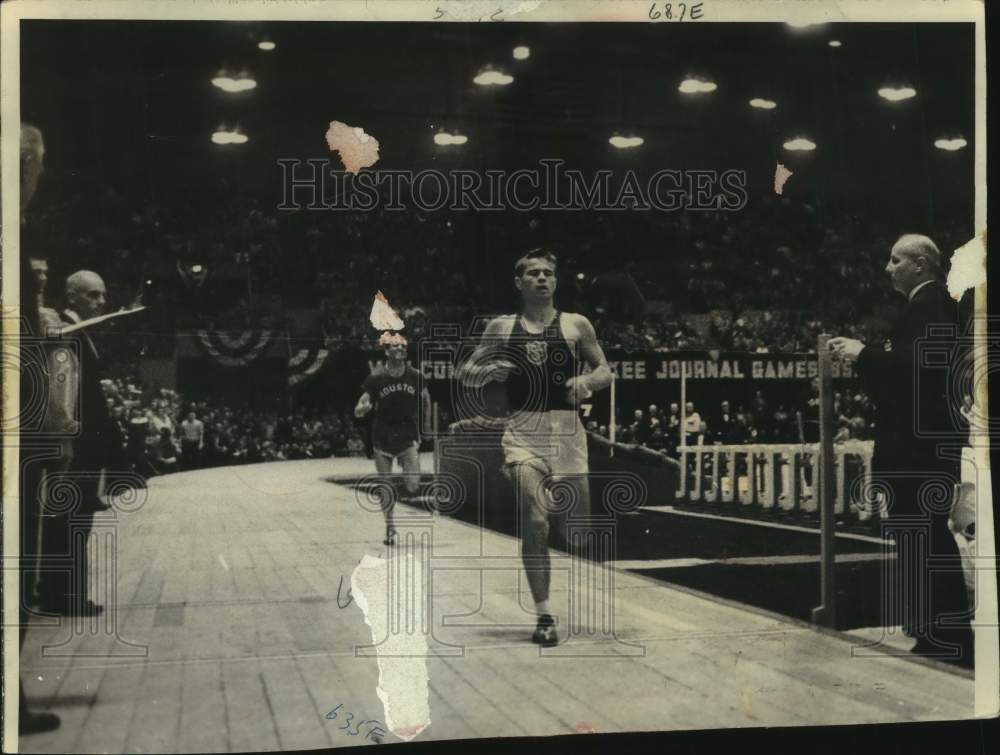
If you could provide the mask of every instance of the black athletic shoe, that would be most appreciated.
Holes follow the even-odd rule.
[[[536,628],[532,636],[532,642],[545,646],[553,646],[558,644],[558,637],[555,628],[555,622],[552,616],[548,614],[543,614],[539,618]]]

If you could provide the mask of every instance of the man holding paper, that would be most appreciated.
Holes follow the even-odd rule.
[[[956,436],[951,404],[954,400],[950,383],[962,367],[957,363],[931,362],[931,356],[956,354],[958,310],[943,281],[942,254],[930,237],[904,233],[891,248],[886,270],[894,289],[908,300],[893,330],[889,348],[845,337],[832,338],[829,342],[832,352],[856,362],[859,377],[876,404],[873,468],[873,483],[886,499],[887,517],[883,535],[895,541],[896,557],[884,601],[891,622],[902,624],[903,632],[916,640],[911,652],[973,668],[973,636],[958,546],[948,524],[951,496],[940,494],[960,482],[960,452],[949,448]]]
[[[50,395],[51,410],[59,414],[74,432],[71,457],[65,470],[54,477],[48,489],[61,484],[71,503],[64,507],[47,507],[43,529],[45,544],[43,551],[47,557],[68,560],[68,569],[57,570],[55,562],[41,573],[39,587],[40,607],[44,612],[62,615],[83,616],[100,615],[104,608],[90,601],[87,594],[86,542],[90,531],[93,513],[109,507],[98,496],[99,479],[115,443],[121,443],[120,435],[108,411],[101,384],[101,356],[87,328],[83,327],[64,337],[76,339],[79,345],[75,356],[64,349],[62,359],[54,360],[51,366]],[[106,290],[102,278],[94,272],[82,270],[71,274],[66,282],[67,309],[61,313],[61,320],[68,328],[101,315],[106,305]]]

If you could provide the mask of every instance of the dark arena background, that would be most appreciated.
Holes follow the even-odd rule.
[[[21,117],[44,134],[45,170],[20,232],[26,254],[49,262],[44,305],[61,311],[65,277],[81,268],[98,272],[107,284],[109,311],[141,301],[146,308],[99,331],[108,408],[121,432],[122,468],[146,481],[146,505],[119,526],[118,643],[138,637],[152,648],[168,633],[174,650],[197,638],[198,658],[322,652],[325,611],[346,616],[336,577],[314,565],[333,549],[346,579],[363,551],[338,542],[381,543],[380,516],[356,509],[373,473],[370,426],[353,415],[363,380],[384,357],[368,315],[379,290],[404,322],[410,357],[434,403],[421,448],[426,500],[457,479],[434,516],[467,539],[515,534],[512,495],[495,430],[465,436],[476,413],[454,377],[455,356],[478,339],[488,316],[515,311],[514,260],[541,245],[558,255],[556,308],[589,317],[617,380],[580,408],[589,439],[594,501],[619,479],[640,480],[641,501],[625,510],[610,510],[614,545],[594,558],[618,580],[752,619],[753,626],[807,626],[821,601],[818,337],[822,332],[882,344],[905,301],[891,289],[885,268],[893,242],[903,233],[928,234],[947,258],[974,234],[974,25],[925,23],[847,24],[553,24],[27,21],[21,27]],[[735,174],[738,201],[729,206],[649,208],[422,208],[407,197],[392,210],[382,188],[370,209],[309,207],[308,160],[323,160],[349,183],[323,135],[335,119],[378,139],[378,162],[362,171],[540,171],[553,160],[587,180],[607,170],[612,201],[630,171],[642,188],[660,170]],[[240,749],[239,726],[223,736],[213,704],[192,714],[192,700],[212,700],[217,682],[237,697],[256,694],[258,676],[233,663],[176,680],[166,671],[157,698],[146,675],[108,671],[95,698],[64,662],[30,656],[27,695],[64,716],[60,731],[21,741],[27,751],[143,751]],[[880,584],[892,551],[863,487],[871,468],[874,407],[849,363],[834,362],[832,373],[836,541],[834,634],[811,633],[793,651],[830,659],[832,636],[868,643],[882,637]],[[958,702],[971,695],[971,675],[907,657],[898,700],[858,691],[865,714],[845,702],[804,713],[769,665],[776,711],[697,718],[695,697],[680,704],[699,726],[777,724],[844,720],[920,719],[946,715],[912,690],[950,685]],[[158,711],[177,727],[99,727],[103,709],[129,698],[168,700]],[[246,741],[254,750],[341,745],[335,734],[288,734],[273,709],[276,735]],[[449,700],[434,738],[481,736],[489,729]],[[372,684],[331,668],[355,687],[353,700],[326,696],[316,706],[367,699],[367,715],[381,715]],[[203,446],[185,446],[182,423],[191,411],[204,424]],[[185,532],[174,553],[149,548],[159,526],[167,539]],[[282,620],[264,618],[260,605],[283,597]],[[512,642],[494,627],[466,643]],[[217,637],[196,618],[201,609],[225,626]],[[326,539],[308,539],[328,518],[340,528]],[[254,81],[243,91],[225,91],[219,78]],[[33,627],[25,654],[52,639]],[[298,672],[312,693],[319,684],[299,658]],[[525,733],[561,733],[565,726],[545,722]],[[777,163],[793,174],[776,193]],[[263,671],[263,696],[275,695],[274,678]],[[208,722],[202,730],[180,724],[193,714]]]

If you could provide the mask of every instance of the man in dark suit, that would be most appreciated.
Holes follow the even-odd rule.
[[[78,341],[78,363],[69,358],[56,366],[50,402],[67,404],[67,414],[78,408],[76,435],[72,444],[72,457],[67,469],[53,476],[50,489],[69,496],[69,505],[46,511],[43,528],[44,552],[47,558],[63,561],[62,568],[54,561],[41,573],[39,581],[39,604],[43,612],[75,616],[94,616],[103,612],[103,608],[88,599],[86,547],[94,512],[109,508],[98,496],[100,477],[117,442],[120,446],[121,438],[108,410],[101,384],[101,356],[88,329],[84,328],[65,337]],[[106,303],[105,283],[97,273],[81,270],[72,274],[66,281],[67,309],[61,313],[62,322],[68,326],[103,314]]]
[[[711,431],[711,435],[714,442],[725,445],[730,442],[733,432],[735,424],[735,419],[730,410],[730,404],[728,400],[723,400],[720,404],[720,408],[718,413],[712,422]]]
[[[894,244],[886,269],[896,290],[907,297],[907,303],[892,333],[889,349],[848,338],[833,338],[829,344],[834,353],[857,360],[857,372],[876,405],[872,483],[887,496],[885,535],[896,543],[896,563],[883,600],[886,609],[903,613],[887,615],[916,641],[912,652],[972,666],[972,635],[958,547],[947,525],[953,486],[960,481],[960,454],[946,451],[948,436],[957,437],[952,413],[948,370],[929,363],[925,354],[952,354],[957,339],[958,309],[942,281],[941,253],[932,240],[924,235],[906,234]]]
[[[21,564],[20,627],[19,642],[23,646],[30,618],[39,557],[38,543],[41,502],[38,490],[41,483],[41,464],[32,458],[32,428],[25,426],[33,399],[40,399],[42,407],[47,404],[47,380],[32,380],[32,374],[44,374],[44,352],[31,348],[31,341],[40,337],[44,331],[41,307],[44,283],[38,266],[22,244],[20,258],[20,296],[21,306],[20,329],[20,468],[19,491],[21,538],[20,548]],[[20,194],[21,224],[25,221],[24,213],[30,204],[44,169],[44,144],[42,133],[33,126],[22,124],[20,139]],[[48,732],[60,726],[60,718],[52,713],[35,710],[30,706],[22,682],[19,692],[19,735]]]

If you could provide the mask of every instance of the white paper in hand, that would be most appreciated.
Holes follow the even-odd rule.
[[[392,308],[380,290],[376,295],[370,315],[370,320],[373,327],[377,330],[383,331],[388,330],[398,331],[404,329],[404,323]]]

